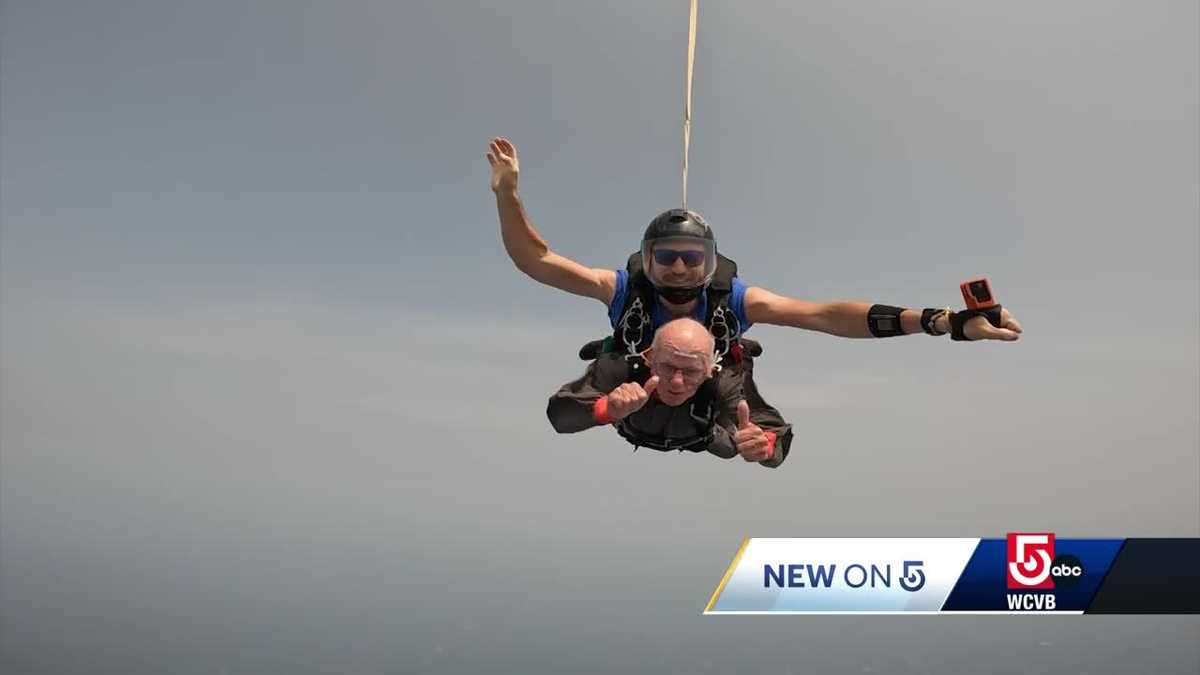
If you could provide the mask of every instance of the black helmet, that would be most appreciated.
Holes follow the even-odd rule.
[[[701,216],[694,211],[677,208],[663,212],[653,219],[645,231],[641,248],[643,269],[645,276],[665,299],[676,304],[683,304],[696,298],[710,282],[717,268],[716,243],[712,230]],[[661,281],[652,271],[656,248],[663,249],[660,254],[674,259],[658,261],[660,265],[669,266],[689,252],[694,255],[684,258],[685,266],[690,270],[703,265],[702,275],[690,271],[685,283],[678,284]],[[682,245],[683,249],[672,249],[671,244]]]

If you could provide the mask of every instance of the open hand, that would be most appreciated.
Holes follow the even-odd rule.
[[[490,143],[486,156],[492,170],[491,179],[491,188],[494,192],[507,191],[516,192],[519,172],[519,162],[516,148],[506,138],[496,137]]]

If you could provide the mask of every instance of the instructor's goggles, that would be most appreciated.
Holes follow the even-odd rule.
[[[706,261],[707,256],[705,251],[699,250],[680,250],[657,248],[654,252],[654,259],[656,263],[668,267],[673,265],[677,259],[682,259],[686,266],[692,268],[702,266]]]

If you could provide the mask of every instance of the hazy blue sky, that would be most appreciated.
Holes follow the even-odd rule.
[[[620,265],[653,215],[678,203],[686,1],[200,2],[2,0],[0,15],[0,667],[6,673],[759,672],[782,673],[1196,673],[1198,618],[702,618],[699,613],[743,536],[1002,536],[1007,530],[1053,530],[1060,536],[1200,536],[1200,10],[1194,1],[700,2],[689,205],[705,214],[748,283],[809,300],[856,299],[919,307],[959,303],[957,283],[984,274],[1027,330],[1018,344],[955,344],[922,336],[866,342],[761,325],[760,388],[797,428],[791,458],[777,471],[709,457],[636,453],[608,431],[557,437],[543,416],[547,396],[583,369],[575,349],[608,329],[602,305],[536,285],[514,269],[501,248],[484,153],[490,136],[508,135],[522,152],[521,196],[553,249],[591,265]]]

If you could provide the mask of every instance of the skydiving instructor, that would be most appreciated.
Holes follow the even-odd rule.
[[[760,287],[746,286],[736,275],[729,286],[728,305],[742,332],[755,323],[794,327],[849,338],[892,337],[920,333],[937,336],[950,334],[954,341],[1000,340],[1016,342],[1022,330],[1010,311],[998,305],[989,312],[973,309],[915,309],[851,301],[815,302],[781,296]],[[495,193],[503,245],[517,268],[534,280],[573,294],[593,298],[609,307],[610,320],[618,330],[633,271],[588,267],[552,251],[530,222],[518,193],[519,159],[515,146],[504,137],[491,140],[486,157],[491,169],[491,189]],[[717,268],[715,240],[703,219],[693,212],[674,209],[657,217],[646,237],[662,221],[667,229],[677,228],[680,236],[664,238],[660,251],[644,242],[641,261],[647,280],[653,285],[657,302],[647,310],[655,327],[677,317],[703,318],[704,292]]]

